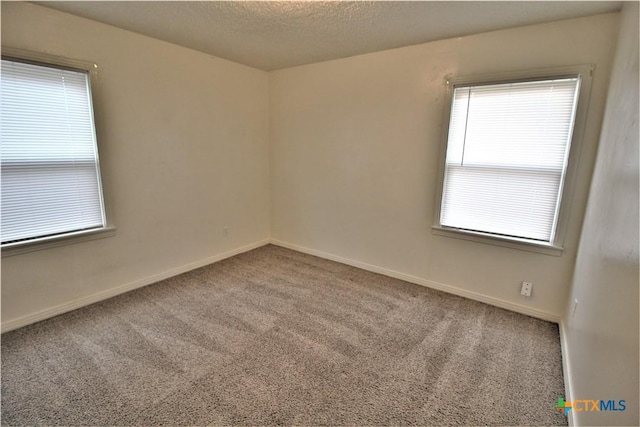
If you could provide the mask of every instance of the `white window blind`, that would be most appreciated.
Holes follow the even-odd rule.
[[[580,78],[570,78],[472,86],[455,87],[449,127],[440,222],[442,226],[514,238],[552,243],[557,221],[559,206],[576,110]]]
[[[101,227],[106,225],[102,198],[88,72],[58,68],[3,59],[1,78],[1,156],[1,227],[2,243],[6,244]]]

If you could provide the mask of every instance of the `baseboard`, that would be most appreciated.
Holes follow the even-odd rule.
[[[457,287],[429,280],[373,265],[293,244],[276,239],[270,239],[270,243],[279,246],[338,262],[401,280],[441,291],[481,302],[540,319],[557,323],[560,321],[560,317],[555,314],[521,305]]]
[[[3,322],[0,327],[2,333],[12,330],[68,312],[83,307],[160,281],[222,260],[254,249],[265,245],[269,243],[269,239],[264,239],[259,241],[216,255],[169,270],[100,292],[49,308],[24,316],[18,318]]]
[[[275,239],[265,239],[223,253],[125,284],[94,294],[71,301],[14,319],[3,322],[0,326],[0,332],[6,332],[74,310],[165,279],[184,273],[265,245],[270,243],[279,246],[349,265],[369,271],[474,300],[541,319],[558,323],[561,319],[557,315],[463,289],[369,264],[297,245]],[[565,356],[566,345],[562,341],[563,355],[563,361],[568,360]],[[565,386],[569,371],[565,367]],[[569,388],[566,389],[569,397]]]
[[[565,401],[572,401],[573,397],[571,375],[569,352],[569,349],[567,341],[566,329],[564,321],[561,319],[559,323],[560,341],[562,356],[563,374],[565,390],[565,395],[564,397]],[[574,411],[570,410],[567,415],[568,425],[571,426],[576,426],[574,415]]]

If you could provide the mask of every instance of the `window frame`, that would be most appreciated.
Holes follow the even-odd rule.
[[[102,201],[104,209],[105,223],[104,227],[87,230],[71,231],[53,236],[47,236],[23,241],[4,244],[0,246],[0,251],[3,258],[9,256],[66,245],[102,238],[115,236],[117,230],[111,221],[113,217],[108,196],[108,190],[102,172],[102,152],[99,134],[99,127],[95,112],[98,75],[98,65],[93,62],[71,59],[53,55],[2,46],[2,59],[10,60],[48,67],[78,70],[87,72],[89,83],[91,108],[93,112],[92,116],[98,155],[97,170]]]
[[[590,96],[594,67],[593,63],[571,66],[494,74],[481,76],[455,77],[447,76],[444,82],[447,94],[447,102],[443,122],[443,132],[438,163],[438,176],[436,187],[432,233],[436,235],[472,241],[557,256],[562,255],[565,243],[580,156]],[[440,218],[446,164],[445,166],[452,104],[453,105],[454,86],[487,85],[564,78],[577,76],[581,78],[573,132],[570,145],[566,170],[559,203],[559,208],[555,230],[550,243],[533,241],[527,239],[466,230],[441,225]]]

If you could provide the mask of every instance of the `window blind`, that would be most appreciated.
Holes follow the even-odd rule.
[[[1,168],[1,232],[3,244],[106,226],[102,198],[88,72],[57,68],[3,59],[0,81],[1,91],[1,115],[2,137],[0,150]]]
[[[504,236],[552,243],[554,236],[576,109],[580,80],[576,77],[559,79],[458,87],[454,88],[447,147],[440,223],[444,226]]]

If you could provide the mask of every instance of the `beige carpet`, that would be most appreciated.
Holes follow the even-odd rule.
[[[267,246],[77,311],[2,335],[2,423],[9,425],[277,425],[566,425],[566,419],[553,406],[564,395],[558,330],[557,325],[275,246]]]

